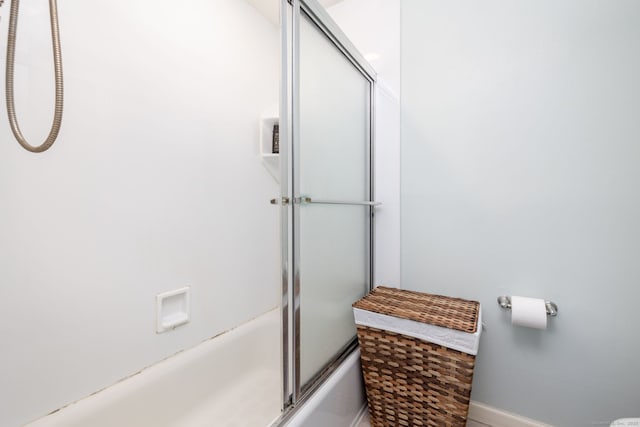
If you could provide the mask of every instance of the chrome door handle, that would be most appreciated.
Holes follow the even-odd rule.
[[[301,204],[323,204],[346,205],[351,205],[370,206],[374,207],[382,204],[381,202],[369,201],[355,201],[335,200],[331,200],[313,199],[309,196],[301,196],[295,199],[295,202]]]

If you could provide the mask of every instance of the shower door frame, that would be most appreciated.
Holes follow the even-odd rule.
[[[376,72],[319,3],[315,0],[280,0],[281,52],[280,147],[281,195],[278,201],[281,207],[281,274],[282,284],[281,293],[282,349],[282,392],[283,412],[276,425],[286,422],[295,411],[329,376],[357,346],[356,336],[344,347],[302,388],[300,378],[300,273],[299,269],[300,249],[300,233],[299,214],[294,214],[294,210],[300,210],[300,201],[295,199],[300,186],[297,168],[299,161],[298,154],[294,149],[294,141],[300,140],[300,60],[300,21],[306,16],[338,51],[356,68],[369,83],[368,128],[368,141],[366,155],[367,166],[365,171],[366,186],[369,204],[373,202],[374,190],[375,100]],[[368,223],[364,250],[368,255],[366,267],[366,291],[371,290],[374,282],[373,262],[374,258],[374,205],[369,205],[368,210]]]

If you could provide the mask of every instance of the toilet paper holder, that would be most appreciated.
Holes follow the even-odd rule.
[[[545,304],[547,315],[553,317],[557,316],[558,312],[558,306],[553,302],[549,301],[545,301]],[[511,296],[500,296],[496,299],[501,308],[508,309],[510,310],[512,306],[511,303]]]

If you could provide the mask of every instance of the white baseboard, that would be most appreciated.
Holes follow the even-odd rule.
[[[468,419],[491,427],[553,427],[547,424],[511,413],[495,408],[479,402],[473,401],[470,403]]]

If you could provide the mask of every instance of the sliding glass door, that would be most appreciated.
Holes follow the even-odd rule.
[[[287,262],[283,263],[283,301],[290,309],[290,317],[283,310],[283,319],[288,322],[284,329],[284,354],[289,376],[285,381],[285,401],[294,404],[323,379],[341,357],[355,347],[355,330],[351,304],[369,291],[371,285],[373,200],[372,195],[372,98],[375,74],[317,2],[301,1],[282,2],[290,13],[287,40],[288,54],[285,63],[282,121],[285,133],[282,148],[287,151],[281,159],[287,159],[282,175],[283,229],[291,237],[282,253]]]
[[[299,138],[294,141],[295,164],[294,176],[298,179],[294,188],[298,202],[294,210],[299,257],[294,264],[299,282],[300,306],[299,340],[300,350],[300,384],[303,388],[334,358],[351,342],[355,334],[351,303],[363,296],[368,287],[370,206],[369,151],[370,131],[370,82],[344,55],[308,16],[303,13],[300,21]]]

